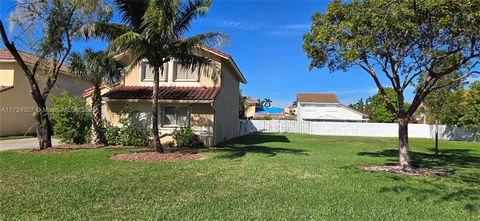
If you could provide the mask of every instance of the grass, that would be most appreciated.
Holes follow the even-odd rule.
[[[461,142],[440,142],[440,159],[433,158],[433,140],[411,139],[412,155],[415,163],[426,167],[445,167],[455,171],[455,175],[451,177],[422,177],[361,171],[355,166],[367,164],[396,164],[396,140],[387,138],[330,137],[290,134],[258,134],[238,138],[227,143],[223,149],[201,151],[209,157],[205,160],[168,163],[141,163],[109,160],[110,155],[139,150],[113,149],[80,150],[67,153],[48,155],[23,154],[12,151],[0,153],[0,220],[24,219],[91,219],[95,220],[112,219],[199,219],[203,220],[220,219],[224,220],[237,219],[287,220],[294,219],[336,220],[480,220],[480,144]]]
[[[8,136],[0,136],[0,141],[5,140],[23,139],[30,138],[34,138],[37,136],[33,135],[10,135]]]

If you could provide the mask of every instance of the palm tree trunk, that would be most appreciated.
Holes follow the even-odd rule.
[[[409,121],[408,117],[399,117],[398,119],[399,131],[399,157],[400,165],[404,171],[408,171],[412,170],[412,168],[410,164],[409,149],[408,132],[408,121]]]
[[[101,118],[102,114],[101,109],[101,96],[100,85],[96,84],[95,86],[94,84],[94,89],[92,99],[92,138],[91,143],[94,144],[102,144],[102,140],[101,122]]]
[[[158,100],[159,80],[159,70],[160,68],[163,73],[163,65],[158,65],[160,66],[154,66],[153,69],[154,83],[153,87],[152,106],[152,125],[154,142],[153,142],[155,150],[160,153],[161,153],[165,152],[160,142],[160,140],[158,128]]]

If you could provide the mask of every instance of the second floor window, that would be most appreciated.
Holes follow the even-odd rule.
[[[153,67],[151,66],[146,62],[142,62],[141,65],[141,80],[144,81],[153,81]],[[160,81],[166,81],[166,74],[168,70],[167,64],[165,64],[164,67],[164,71],[159,73]]]
[[[175,71],[174,80],[177,81],[198,81],[199,75],[199,68],[195,68],[187,67],[182,66],[181,64],[175,63]]]

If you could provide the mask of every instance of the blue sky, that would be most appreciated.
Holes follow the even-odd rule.
[[[231,44],[219,49],[233,56],[249,83],[241,86],[243,94],[256,98],[270,98],[277,106],[289,106],[294,99],[297,92],[332,92],[337,94],[342,103],[347,104],[357,101],[361,97],[367,97],[373,95],[377,90],[371,78],[365,72],[355,67],[346,72],[340,72],[330,73],[327,68],[308,71],[309,60],[302,48],[303,41],[301,36],[308,31],[311,23],[310,17],[315,11],[324,12],[327,5],[330,1],[320,0],[315,1],[307,0],[299,1],[275,0],[263,0],[259,1],[247,0],[215,0],[207,16],[199,18],[193,25],[191,34],[212,31],[220,31],[225,32],[231,37]],[[13,9],[14,0],[0,0],[0,10],[2,22],[7,25],[6,18]],[[105,48],[105,44],[100,41],[90,41],[86,42],[75,42],[73,50],[78,51],[86,47],[91,47],[97,49]],[[412,91],[406,91],[407,100],[411,100],[413,96]],[[118,21],[118,16],[114,20]]]

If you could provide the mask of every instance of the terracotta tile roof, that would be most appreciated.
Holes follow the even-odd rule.
[[[258,100],[253,98],[249,98],[247,102],[249,104],[259,104]]]
[[[329,93],[298,93],[297,96],[297,101],[299,102],[303,102],[322,103],[339,103],[339,102],[335,94]]]
[[[94,86],[93,86],[86,88],[81,95],[84,97],[89,97],[92,93],[94,89]],[[119,85],[119,83],[111,84],[102,83],[100,86],[100,90],[102,90],[106,88],[106,89],[110,89]]]
[[[168,86],[160,86],[159,89],[159,100],[214,100],[220,90],[220,87],[190,87]],[[153,92],[153,87],[149,86],[117,86],[102,96],[112,99],[151,99]]]
[[[13,86],[4,86],[0,85],[0,92],[3,92],[11,89],[15,87]]]
[[[24,61],[27,65],[33,65],[38,59],[39,58],[35,55],[22,51],[19,50],[18,52]],[[9,60],[15,61],[14,57],[13,56],[8,49],[0,49],[0,60]],[[62,65],[61,70],[61,71],[66,72],[67,70],[65,65]]]

